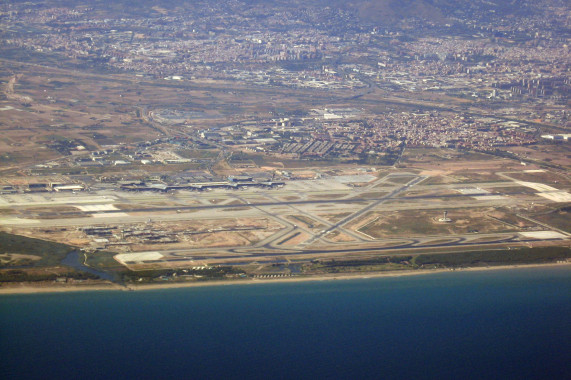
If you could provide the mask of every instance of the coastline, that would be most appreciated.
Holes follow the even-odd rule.
[[[82,284],[72,285],[66,284],[60,285],[49,283],[51,284],[45,284],[37,285],[29,283],[21,283],[6,285],[4,284],[0,286],[0,295],[21,294],[52,293],[76,292],[87,291],[95,291],[126,290],[125,288],[117,284],[109,282],[102,282],[95,284]]]
[[[532,264],[507,265],[484,267],[472,267],[457,269],[444,268],[438,269],[391,271],[383,272],[324,274],[311,276],[268,279],[229,280],[215,281],[193,282],[164,283],[122,286],[111,282],[92,284],[64,285],[46,284],[40,286],[24,283],[19,283],[13,286],[0,285],[0,295],[77,292],[82,291],[141,291],[182,288],[214,286],[251,285],[257,284],[286,283],[363,279],[389,277],[395,277],[436,274],[447,272],[472,272],[502,270],[559,267],[566,267],[571,270],[571,262],[564,262],[560,263]]]

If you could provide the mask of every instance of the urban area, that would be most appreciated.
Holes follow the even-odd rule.
[[[571,90],[571,8],[565,1],[549,0],[512,2],[466,1],[462,8],[421,1],[406,7],[379,2],[317,1],[302,5],[286,1],[238,1],[82,3],[46,0],[0,3],[0,288],[28,282],[53,286],[115,286],[133,288],[141,284],[188,283],[219,280],[240,281],[393,271],[456,270],[476,266],[540,263],[567,263],[570,257],[571,127],[569,97]]]

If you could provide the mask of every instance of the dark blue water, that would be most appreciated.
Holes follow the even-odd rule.
[[[0,297],[0,379],[89,379],[162,378],[225,379],[236,378],[407,379],[571,379],[571,270],[563,268],[551,268],[465,273],[448,273],[398,278],[258,285],[226,286],[133,292],[98,292],[5,296]]]

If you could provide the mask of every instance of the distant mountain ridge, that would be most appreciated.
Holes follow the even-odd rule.
[[[362,21],[389,23],[412,17],[443,24],[447,19],[454,17],[472,17],[477,16],[504,17],[512,15],[523,16],[529,16],[541,11],[542,6],[556,5],[561,6],[569,5],[565,0],[354,0],[350,2],[338,1],[334,2],[337,6],[352,8]]]
[[[298,8],[323,7],[338,8],[352,11],[364,22],[387,24],[395,23],[407,18],[417,18],[436,23],[443,23],[452,18],[492,18],[514,16],[530,16],[543,12],[545,8],[550,6],[569,7],[569,0],[348,0],[240,0],[247,4],[265,4],[271,6]]]
[[[446,18],[442,8],[434,4],[429,0],[366,0],[354,2],[354,5],[359,17],[365,21],[382,21],[386,22],[392,19],[399,19],[411,17],[417,17],[441,22]]]
[[[444,23],[453,18],[494,18],[510,16],[531,16],[544,11],[547,6],[569,7],[569,0],[175,0],[116,0],[112,2],[105,0],[91,0],[88,5],[115,10],[122,14],[140,13],[156,8],[163,8],[170,11],[177,9],[194,10],[206,9],[215,10],[233,9],[235,7],[274,7],[278,9],[300,10],[315,8],[322,8],[341,9],[347,11],[365,23],[386,24],[397,23],[405,19],[416,18],[439,24]],[[75,6],[88,4],[83,0],[39,0],[45,6]],[[16,3],[27,0],[12,0]]]

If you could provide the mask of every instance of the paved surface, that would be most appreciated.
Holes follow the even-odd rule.
[[[81,227],[97,225],[125,225],[152,221],[169,222],[245,218],[269,218],[283,227],[251,246],[242,247],[158,250],[163,260],[243,259],[248,261],[276,256],[284,257],[311,256],[423,249],[429,247],[456,247],[464,249],[479,246],[492,246],[535,241],[568,239],[570,234],[536,222],[543,231],[427,236],[399,236],[392,238],[376,239],[347,227],[369,213],[376,211],[390,212],[409,210],[448,210],[489,207],[508,207],[551,202],[540,193],[521,191],[523,183],[504,175],[505,181],[459,184],[426,184],[428,177],[409,173],[393,173],[374,181],[372,176],[366,177],[370,182],[361,187],[351,187],[349,177],[338,180],[317,180],[291,181],[283,188],[275,190],[251,189],[243,190],[196,192],[181,191],[174,194],[125,192],[108,190],[70,194],[45,193],[0,195],[0,225],[24,228],[41,227],[45,229],[60,227]],[[294,246],[287,246],[283,242],[301,236],[308,237]],[[318,228],[295,222],[296,217],[314,221]],[[348,241],[333,241],[333,232],[343,234]],[[49,217],[40,220],[34,218],[38,211]],[[534,186],[534,190],[548,190]],[[343,215],[334,219],[331,215]]]

